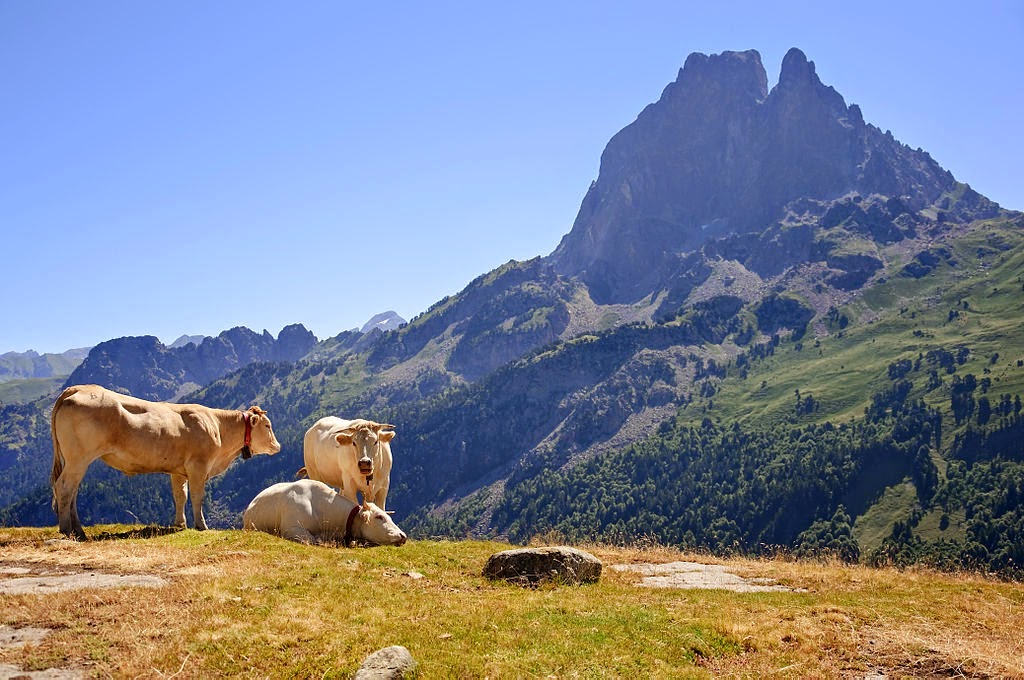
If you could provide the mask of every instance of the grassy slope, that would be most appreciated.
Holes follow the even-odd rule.
[[[0,403],[12,403],[21,404],[30,402],[57,391],[67,378],[67,375],[49,378],[18,379],[0,383]]]
[[[599,584],[579,587],[545,586],[532,590],[486,580],[480,574],[488,555],[507,546],[498,543],[417,541],[400,548],[350,549],[296,545],[264,534],[233,531],[181,532],[145,537],[123,526],[91,527],[93,537],[105,530],[112,539],[80,543],[53,539],[55,529],[0,529],[1,564],[29,566],[35,571],[157,574],[171,581],[166,588],[94,590],[0,597],[0,623],[16,627],[35,626],[54,630],[40,644],[21,650],[0,649],[0,663],[20,664],[26,670],[79,666],[95,677],[350,677],[367,654],[394,643],[406,646],[419,664],[420,677],[765,677],[854,677],[880,671],[893,678],[956,673],[958,677],[1024,677],[1024,633],[1014,615],[1024,604],[1024,585],[994,582],[977,576],[775,561],[727,561],[740,575],[770,577],[802,591],[762,593],[636,588],[637,577],[605,569]],[[664,550],[590,548],[606,564],[695,558]]]
[[[988,396],[994,403],[1001,394],[1024,394],[1024,370],[1016,362],[1024,357],[1024,281],[1024,251],[1020,229],[1004,222],[981,222],[954,244],[954,266],[942,264],[936,274],[913,280],[890,271],[887,280],[841,310],[854,321],[843,332],[834,327],[816,337],[813,329],[802,340],[802,350],[792,341],[782,343],[773,357],[752,364],[745,380],[734,369],[711,400],[698,399],[681,412],[683,419],[697,425],[706,414],[724,425],[736,421],[752,428],[786,422],[845,421],[862,416],[872,394],[892,386],[887,366],[900,359],[914,360],[933,349],[953,350],[962,345],[971,349],[967,362],[956,369],[956,374],[990,378],[993,384]],[[857,520],[856,534],[862,548],[874,548],[888,534],[894,520],[906,519],[917,497],[895,486],[865,515]],[[945,414],[943,448],[948,447],[957,431],[950,412],[949,386],[953,377],[939,370],[944,386],[926,391],[928,364],[923,369],[907,376],[915,385],[911,398],[923,398],[929,405],[940,408]],[[806,396],[809,392],[820,405],[818,412],[794,418],[795,390]],[[957,535],[957,523],[943,535],[936,522],[925,523],[923,538]],[[950,310],[957,310],[956,318],[950,319]],[[945,465],[939,460],[940,477]]]

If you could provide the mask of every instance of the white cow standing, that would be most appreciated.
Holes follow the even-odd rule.
[[[345,420],[332,415],[321,419],[308,429],[304,437],[304,467],[298,471],[297,476],[306,475],[310,478],[339,488],[342,494],[353,502],[360,502],[356,494],[362,492],[363,501],[376,504],[384,511],[389,487],[392,461],[390,442],[395,436],[394,426],[362,419]]]
[[[407,539],[406,535],[383,510],[371,503],[360,505],[346,498],[324,483],[308,479],[273,484],[256,495],[243,514],[243,529],[258,530],[298,542],[315,544],[324,542],[342,540],[347,546],[357,539],[376,545],[403,545]]]

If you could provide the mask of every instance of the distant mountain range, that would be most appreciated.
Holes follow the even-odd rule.
[[[47,378],[69,374],[85,357],[88,353],[90,348],[71,349],[59,354],[53,353],[40,354],[31,350],[24,352],[8,352],[0,355],[0,383],[16,380]]]
[[[183,347],[191,343],[197,346],[201,344],[209,336],[195,335],[191,336],[187,335],[182,335],[169,345],[167,346],[172,349]]]
[[[693,54],[659,98],[610,141],[574,224],[553,253],[524,262],[512,261],[481,276],[407,323],[382,320],[319,342],[298,325],[276,339],[235,328],[200,344],[167,349],[151,338],[124,339],[96,346],[69,381],[94,381],[150,398],[180,398],[233,409],[258,402],[272,413],[282,454],[234,466],[211,484],[209,519],[217,526],[236,526],[240,511],[263,486],[290,478],[301,464],[301,433],[323,414],[373,418],[397,425],[389,509],[413,535],[499,536],[522,542],[533,536],[621,542],[648,540],[718,551],[832,553],[846,559],[964,565],[1010,573],[1024,563],[1024,423],[1019,402],[1024,388],[1024,280],[1024,214],[1003,209],[963,183],[923,151],[909,148],[863,119],[862,111],[820,80],[813,63],[795,48],[785,55],[778,83],[771,90],[757,51]],[[0,508],[0,522],[53,523],[44,481],[49,457],[45,415],[53,397],[7,409],[0,434]],[[171,502],[166,483],[99,472],[80,492],[83,521],[127,521],[123,505],[143,521],[166,522]]]
[[[315,336],[299,323],[283,328],[276,339],[266,331],[260,335],[244,327],[236,327],[213,337],[198,335],[183,335],[167,346],[153,336],[124,337],[106,341],[92,348],[73,349],[60,354],[39,354],[32,350],[22,353],[10,352],[0,355],[0,384],[11,383],[5,387],[0,386],[0,403],[26,402],[48,393],[56,385],[96,382],[143,398],[172,401],[239,368],[256,361],[297,361],[318,343]],[[406,322],[392,310],[375,315],[354,333],[363,334],[392,330]]]

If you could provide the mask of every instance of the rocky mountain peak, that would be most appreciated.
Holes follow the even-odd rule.
[[[755,49],[741,52],[726,51],[719,54],[707,55],[700,53],[691,53],[678,73],[677,81],[668,87],[667,91],[691,94],[703,86],[713,88],[719,92],[762,99],[767,95],[767,78],[759,54]]]
[[[370,318],[359,330],[360,333],[368,333],[374,330],[378,330],[383,332],[396,329],[406,322],[402,317],[392,310],[388,310],[377,314]]]
[[[835,89],[822,83],[811,60],[795,47],[784,56],[778,83],[768,92],[766,74],[757,51],[725,52],[716,55],[690,54],[675,81],[629,125],[613,137],[602,154],[599,176],[587,192],[572,228],[549,258],[556,272],[583,280],[597,303],[634,302],[672,287],[692,264],[691,255],[719,239],[759,234],[780,223],[793,201],[808,200],[824,205],[853,194],[900,198],[913,212],[925,209],[955,188],[956,180],[924,152],[912,150],[864,121],[859,107],[849,106]]]
[[[781,68],[779,82],[780,88],[809,82],[820,87],[821,83],[816,73],[814,63],[808,60],[803,52],[799,49],[794,47],[789,50],[784,57]]]

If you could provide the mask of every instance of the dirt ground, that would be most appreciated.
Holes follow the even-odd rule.
[[[14,595],[21,594],[44,594],[86,588],[109,588],[130,586],[141,587],[161,587],[167,585],[167,581],[160,577],[148,575],[126,575],[97,572],[87,572],[34,575],[31,569],[21,566],[0,564],[0,594]],[[79,670],[53,668],[42,671],[29,672],[10,664],[0,664],[0,679],[23,680],[78,680],[86,676]],[[49,634],[49,629],[29,627],[15,628],[0,624],[0,648],[18,648],[37,644]]]

